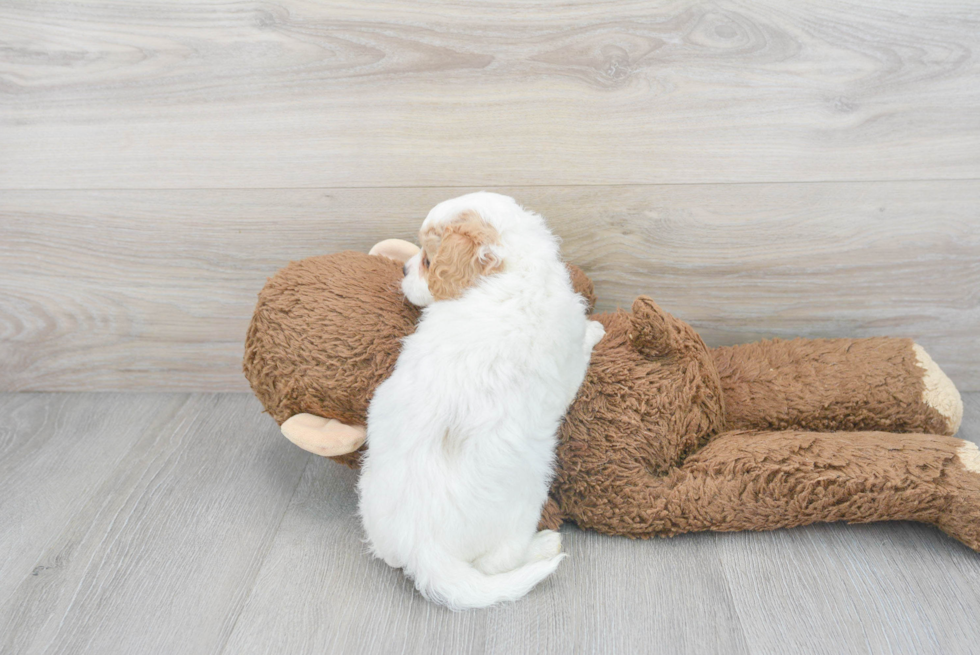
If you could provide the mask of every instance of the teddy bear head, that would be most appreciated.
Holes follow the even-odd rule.
[[[387,256],[348,251],[292,262],[269,279],[260,293],[246,338],[243,370],[253,390],[265,408],[280,425],[297,414],[309,414],[354,426],[364,426],[369,402],[377,386],[391,374],[401,348],[401,340],[414,332],[421,310],[407,302],[401,290],[402,260],[411,253],[410,244],[382,242],[371,251],[385,252]],[[575,289],[585,297],[591,309],[595,302],[592,282],[576,266],[569,267]],[[332,457],[337,461],[354,467],[360,463],[358,451]]]
[[[268,413],[280,424],[295,414],[307,413],[353,425],[365,425],[369,401],[376,387],[392,373],[403,338],[413,332],[421,310],[408,303],[401,292],[402,264],[390,258],[349,251],[292,262],[268,280],[259,297],[246,339],[243,367],[247,379]],[[359,459],[356,452],[333,458],[348,465],[356,465]]]

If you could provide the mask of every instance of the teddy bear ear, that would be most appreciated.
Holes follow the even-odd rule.
[[[354,452],[366,441],[366,431],[364,427],[348,425],[334,419],[328,419],[306,413],[295,414],[280,425],[283,435],[293,443],[308,452],[327,457],[334,457]]]
[[[375,244],[370,250],[369,255],[386,257],[400,263],[406,262],[419,252],[420,248],[412,243],[398,239],[386,239]]]

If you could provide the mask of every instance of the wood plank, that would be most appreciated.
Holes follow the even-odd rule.
[[[726,537],[721,558],[738,614],[752,652],[840,652],[842,643],[862,652],[972,652],[979,634],[973,617],[980,615],[980,559],[976,553],[932,527],[920,524],[892,522],[863,525],[819,525],[759,534],[742,533]],[[965,415],[960,437],[980,443],[980,393],[965,395]]]
[[[284,444],[273,423],[250,395],[236,394],[221,396],[194,396],[165,422],[149,426],[113,451],[117,456],[113,473],[89,499],[69,513],[46,512],[48,520],[62,520],[58,537],[52,544],[38,544],[36,568],[14,578],[17,586],[0,608],[0,651],[23,653],[218,653],[230,633],[307,460],[307,454]],[[75,403],[93,414],[137,414],[155,399],[151,396],[85,394]],[[53,439],[67,448],[77,436],[64,429]],[[17,526],[29,538],[33,526],[22,521]],[[50,476],[53,483],[69,478],[67,472]],[[107,424],[106,431],[126,432]]]
[[[770,533],[732,535],[725,538],[722,559],[729,585],[751,652],[840,652],[841,644],[850,644],[855,651],[878,653],[895,652],[969,652],[979,635],[970,620],[980,609],[980,595],[974,583],[980,570],[977,554],[927,525],[893,523],[865,525],[822,525]]]
[[[516,604],[456,614],[424,602],[401,575],[366,554],[356,513],[355,473],[316,459],[308,467],[226,648],[225,653],[400,653],[629,652],[664,653],[743,652],[840,652],[843,644],[863,652],[966,652],[979,635],[972,619],[980,608],[980,593],[975,582],[980,571],[978,555],[927,526],[899,522],[860,526],[826,525],[767,533],[695,534],[662,540],[634,541],[563,527],[564,547],[570,555],[555,575]],[[980,438],[980,394],[968,394],[964,433],[972,439]]]
[[[103,487],[133,445],[145,431],[156,429],[171,418],[186,401],[186,396],[152,394],[124,397],[119,395],[85,396],[58,394],[2,394],[0,398],[0,602],[4,601],[21,581],[38,572],[42,555],[60,535],[66,522],[82,510]],[[92,406],[101,401],[96,412]]]
[[[980,387],[980,181],[499,188],[546,216],[562,239],[567,260],[580,264],[596,281],[600,311],[626,306],[639,294],[650,294],[667,309],[696,326],[711,346],[738,343],[766,337],[909,336],[921,342],[964,391]],[[0,373],[0,390],[245,390],[240,368],[242,342],[255,299],[266,278],[290,260],[347,249],[367,250],[375,241],[390,237],[412,238],[430,206],[470,189],[414,188],[407,189],[98,191],[8,191],[0,197]]]
[[[436,651],[459,653],[585,652],[748,652],[719,562],[718,541],[705,534],[680,539],[638,542],[586,533],[569,526],[563,530],[564,548],[570,555],[555,574],[519,602],[485,610],[454,613],[423,600],[401,573],[366,555],[356,509],[355,474],[327,461],[311,461],[234,631],[224,653],[420,653]]]
[[[67,514],[59,503],[37,504],[38,522],[10,515],[11,503],[24,504],[2,489],[0,540],[18,532],[39,537],[38,525],[61,527],[57,539],[40,549],[34,573],[21,568],[12,594],[0,597],[0,651],[15,653],[377,653],[645,652],[650,653],[751,652],[968,652],[980,636],[974,619],[980,609],[980,557],[932,528],[915,524],[826,525],[767,533],[700,534],[662,540],[632,541],[564,527],[564,544],[571,556],[553,576],[519,603],[482,611],[452,613],[422,601],[402,575],[367,556],[355,510],[356,473],[287,445],[248,395],[0,394],[0,481],[33,473],[49,498],[63,492],[56,485],[110,460],[112,471]],[[980,392],[966,395],[963,437],[980,443]],[[38,464],[60,447],[74,457],[48,470]],[[20,552],[3,542],[0,553]]]
[[[516,10],[512,2],[375,2],[280,0],[255,5],[202,2],[148,4],[140,0],[61,3],[13,0],[0,7],[0,188],[174,188],[454,186],[980,178],[980,10],[974,1],[895,0],[886,6],[853,0],[745,3],[679,0],[653,5],[626,0],[539,3]]]

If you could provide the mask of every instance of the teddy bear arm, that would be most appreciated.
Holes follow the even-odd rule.
[[[679,353],[685,350],[689,344],[697,344],[701,342],[690,327],[661,308],[649,296],[639,296],[634,301],[631,308],[632,313],[630,331],[628,336],[633,347],[645,357],[656,358]]]
[[[594,289],[593,281],[577,266],[573,264],[566,264],[574,290],[581,295],[586,300],[588,313],[593,313],[597,300]]]
[[[881,430],[895,432],[920,432],[952,435],[957,431],[962,417],[962,401],[956,388],[923,349],[909,339],[877,337],[868,339],[814,339],[774,340],[712,349],[712,356],[720,375],[729,429],[801,429],[825,431],[842,430]]]
[[[633,537],[667,536],[694,531],[772,530],[820,522],[867,522],[889,520],[912,520],[934,524],[975,550],[980,550],[980,452],[974,444],[953,437],[925,434],[898,434],[877,432],[833,433],[784,431],[776,432],[730,432],[719,435],[677,467],[661,477],[635,468],[621,470],[617,476],[605,469],[591,485],[589,494],[570,488],[561,490],[566,503],[562,504],[566,517],[586,528]]]

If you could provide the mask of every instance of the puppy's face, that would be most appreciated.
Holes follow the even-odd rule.
[[[421,251],[406,262],[402,288],[407,300],[418,306],[426,306],[435,301],[455,299],[485,276],[490,275],[502,269],[503,263],[496,248],[499,244],[499,235],[496,229],[483,220],[479,213],[473,210],[465,210],[444,221],[424,225],[420,233]]]

